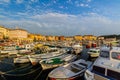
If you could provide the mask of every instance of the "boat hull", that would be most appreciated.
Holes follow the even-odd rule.
[[[41,62],[42,69],[45,70],[54,68],[64,65],[66,63],[56,64],[42,64]]]
[[[92,62],[86,61],[81,59],[76,61],[65,65],[57,68],[51,71],[48,75],[48,77],[52,80],[80,80],[84,74],[85,70],[92,65]]]
[[[56,79],[61,80],[84,80],[84,76],[83,78],[84,73],[81,73],[81,74],[68,78],[56,78],[48,77],[48,80],[58,80]]]
[[[97,53],[92,53],[88,55],[91,57],[98,57],[100,55]]]
[[[74,55],[66,55],[68,54],[65,55],[61,57],[60,56],[57,58],[48,59],[40,61],[41,67],[42,65],[43,70],[54,68],[67,64],[75,60],[76,58],[76,56]],[[52,62],[48,63],[50,62],[48,61],[54,61]]]

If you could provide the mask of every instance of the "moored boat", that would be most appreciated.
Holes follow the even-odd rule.
[[[77,55],[81,53],[83,49],[83,46],[79,45],[73,45],[72,47],[75,54]]]
[[[85,79],[88,80],[120,80],[120,47],[102,47],[100,51],[100,55],[96,60],[91,68],[87,69],[85,73]]]
[[[98,48],[92,48],[87,51],[89,52],[87,52],[90,57],[98,57],[100,53],[100,49]]]
[[[30,61],[27,55],[26,56],[22,56],[20,57],[14,58],[14,62],[15,64],[18,63],[26,63],[30,62]]]
[[[76,55],[71,54],[68,54],[64,55],[57,57],[46,59],[40,61],[40,63],[43,69],[44,70],[52,68],[58,67],[73,61],[77,58]]]
[[[39,61],[43,59],[46,59],[56,57],[62,55],[66,52],[64,49],[59,49],[59,51],[55,52],[57,51],[54,52],[41,54],[36,54],[30,55],[28,58],[28,55],[24,55],[20,57],[14,58],[14,63],[27,63],[31,61]]]
[[[83,60],[84,59],[79,59],[81,60],[78,60],[74,62],[61,66],[51,71],[48,76],[50,79],[51,80],[75,80],[82,76],[83,76],[84,73],[86,69],[90,67],[92,64],[92,62]]]
[[[0,53],[0,58],[3,58],[8,57],[8,53]]]
[[[39,61],[39,59],[37,59],[29,55],[28,56],[28,57],[32,65],[36,65]]]
[[[54,68],[59,66],[63,65],[64,61],[59,58],[51,58],[53,59],[49,59],[40,61],[40,63],[42,67],[43,70]]]

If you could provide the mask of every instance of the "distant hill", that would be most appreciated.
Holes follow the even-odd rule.
[[[101,37],[108,38],[113,38],[120,39],[120,34],[118,35],[115,34],[111,35],[101,35]]]

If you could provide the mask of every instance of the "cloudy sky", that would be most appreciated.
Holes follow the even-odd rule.
[[[27,30],[32,33],[39,33],[45,35],[64,35],[68,36],[77,35],[86,35],[90,34],[95,35],[101,35],[116,34],[120,34],[120,0],[0,0],[0,25],[4,25],[6,27],[11,28],[15,28],[16,26],[20,26],[19,27]]]

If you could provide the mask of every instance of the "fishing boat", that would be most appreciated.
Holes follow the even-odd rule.
[[[37,59],[29,55],[28,56],[28,57],[32,65],[36,65],[39,61],[39,59]]]
[[[38,54],[41,56],[39,57],[43,59],[55,57],[65,54],[63,53],[66,53],[65,49],[57,49],[60,51],[54,51],[56,52],[52,51],[54,52],[49,52],[45,54]]]
[[[40,61],[41,67],[42,65],[43,70],[49,69],[61,66],[65,64],[69,64],[68,63],[73,61],[77,58],[76,55],[71,54],[67,54],[65,55],[64,55],[57,57],[46,59]]]
[[[48,75],[49,79],[52,80],[76,80],[77,79],[78,80],[79,77],[83,76],[84,73],[86,69],[90,67],[92,64],[92,62],[83,60],[84,59],[79,59],[81,60],[78,60],[74,62],[64,65],[52,70]]]
[[[79,45],[75,44],[77,45],[73,45],[73,47],[72,45],[73,51],[76,55],[81,53],[82,49],[83,51],[83,46]]]
[[[15,65],[17,63],[26,63],[30,62],[30,61],[27,55],[23,56],[15,58],[14,57],[14,61]]]
[[[59,54],[54,52],[52,53],[47,54],[49,53],[46,54],[42,54],[34,56],[36,55],[28,55],[28,57],[30,61],[32,64],[33,65],[37,64],[38,62],[44,59],[52,58],[56,57],[60,57],[64,56],[65,57],[64,53],[65,54],[64,52],[59,53]],[[66,61],[70,59],[68,58],[71,56],[67,57],[66,57],[65,61],[66,59]],[[68,53],[68,55],[69,55],[69,54]]]
[[[30,50],[24,49],[20,49],[19,51],[18,49],[18,54],[23,55],[32,54],[34,53]]]
[[[65,49],[59,49],[59,51],[54,51],[49,53],[39,54],[29,54],[29,56],[27,55],[17,55],[22,57],[20,57],[14,58],[14,63],[27,63],[31,61],[37,61],[37,62],[43,59],[45,59],[59,56],[64,54],[65,53],[66,53]]]
[[[102,47],[100,50],[100,55],[96,60],[91,68],[87,69],[85,73],[85,79],[88,80],[120,80],[120,47]]]
[[[100,49],[98,48],[91,48],[91,50],[90,48],[88,52],[87,52],[90,57],[98,57],[100,53]]]
[[[3,58],[8,57],[8,53],[0,53],[0,58]]]
[[[0,53],[4,53],[13,54],[17,54],[19,52],[16,50],[1,50]]]
[[[64,54],[65,53],[67,52],[63,49],[59,49],[59,53],[58,51],[56,52],[57,51],[54,52],[41,54],[33,54],[28,57],[28,55],[24,55],[20,57],[14,58],[14,63],[27,63],[31,61],[39,61],[43,59],[46,59],[59,56]]]
[[[5,80],[34,80],[35,77],[39,74],[41,70],[41,66],[38,64],[34,66],[33,67],[30,63],[29,65],[22,66],[18,68],[8,71],[4,72],[1,72],[2,79],[3,77],[4,79]]]

